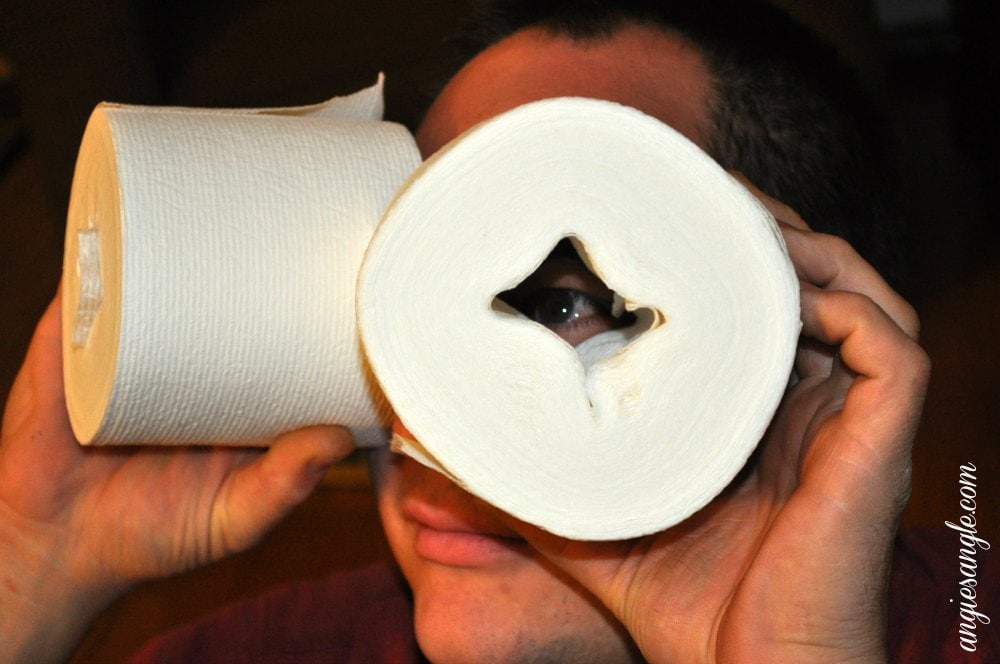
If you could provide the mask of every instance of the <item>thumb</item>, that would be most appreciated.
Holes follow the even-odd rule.
[[[334,426],[313,426],[284,434],[278,437],[267,452],[249,464],[234,470],[220,490],[212,509],[211,524],[213,550],[225,554],[245,549],[254,544],[295,507],[310,495],[331,465],[347,456],[354,448],[353,438],[348,430]]]

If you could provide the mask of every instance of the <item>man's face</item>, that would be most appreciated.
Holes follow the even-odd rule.
[[[629,636],[595,599],[537,555],[507,524],[497,510],[470,495],[443,476],[409,459],[383,450],[373,456],[380,511],[390,545],[415,595],[415,624],[421,648],[433,661],[627,661],[635,657]],[[481,53],[453,78],[432,105],[416,137],[426,157],[475,124],[517,106],[549,97],[578,96],[611,100],[634,107],[660,119],[699,144],[708,127],[706,108],[710,79],[698,55],[676,38],[654,28],[629,24],[605,40],[577,44],[535,28],[519,32]],[[574,345],[616,324],[609,313],[611,292],[575,258],[555,255],[507,297],[509,302]]]

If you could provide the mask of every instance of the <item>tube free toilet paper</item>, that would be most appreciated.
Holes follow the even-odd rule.
[[[474,128],[425,163],[387,211],[367,252],[359,280],[359,318],[366,354],[384,391],[415,440],[396,439],[396,448],[443,472],[481,498],[526,521],[573,539],[620,539],[662,530],[700,509],[732,480],[764,433],[789,379],[799,328],[798,283],[774,219],[752,195],[691,142],[662,123],[631,108],[589,99],[554,99],[523,106]],[[574,348],[549,330],[505,307],[496,297],[529,276],[563,238],[569,238],[588,266],[621,298],[624,308],[641,314],[631,329],[609,331]]]
[[[393,447],[446,474],[476,495],[524,520],[566,537],[601,540],[639,536],[676,524],[709,502],[739,471],[767,427],[789,378],[798,332],[798,284],[776,224],[758,201],[685,137],[634,109],[590,99],[553,99],[522,106],[473,128],[423,164],[406,129],[379,121],[381,96],[377,89],[315,108],[215,111],[102,105],[95,111],[81,147],[67,229],[63,325],[68,409],[77,437],[89,444],[261,444],[282,431],[315,423],[345,424],[366,447],[384,443],[392,406],[416,440],[396,439]],[[496,299],[535,271],[556,244],[566,238],[637,322],[593,337],[575,348]]]
[[[264,442],[281,432],[310,424],[335,423],[350,427],[360,445],[384,444],[389,410],[360,351],[354,312],[355,281],[364,251],[387,202],[421,160],[411,135],[401,126],[381,121],[381,79],[375,88],[319,105],[289,109],[217,110],[100,105],[90,119],[80,148],[68,216],[64,270],[63,348],[68,412],[77,439],[87,444],[241,444]]]

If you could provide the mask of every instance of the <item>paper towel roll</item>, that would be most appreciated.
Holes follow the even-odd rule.
[[[366,353],[390,402],[419,443],[397,439],[397,448],[445,472],[476,495],[518,517],[563,536],[581,539],[620,539],[657,531],[679,522],[709,502],[738,472],[763,434],[787,384],[799,329],[797,280],[776,224],[764,208],[701,150],[667,126],[635,110],[593,99],[556,99],[523,106],[472,129],[428,161],[393,202],[368,249],[359,280],[359,321]],[[496,304],[495,297],[527,278],[561,239],[570,237],[592,270],[633,309],[646,308],[645,329],[610,332],[575,349],[547,329]]]
[[[321,105],[292,109],[236,110],[172,109],[101,104],[93,113],[81,144],[68,217],[64,271],[63,343],[67,405],[74,432],[81,442],[97,444],[170,443],[255,443],[300,426],[330,422],[350,426],[360,446],[384,443],[389,410],[361,354],[354,313],[355,282],[363,252],[387,202],[421,159],[411,136],[402,126],[381,122],[381,81],[375,88]]]

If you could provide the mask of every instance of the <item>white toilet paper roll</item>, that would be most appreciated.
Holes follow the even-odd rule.
[[[445,472],[476,495],[514,515],[563,536],[582,539],[620,539],[657,531],[679,522],[711,500],[738,473],[766,429],[788,380],[799,329],[797,280],[774,221],[764,208],[710,158],[671,128],[632,109],[591,99],[556,99],[523,106],[472,129],[428,161],[393,202],[367,251],[358,286],[359,321],[366,353],[390,402],[419,443],[397,440],[397,448]],[[590,266],[625,302],[627,309],[647,308],[646,330],[615,331],[585,344],[583,356],[549,330],[494,303],[494,298],[531,275],[559,240],[570,237]]]
[[[221,111],[100,105],[91,117],[80,150],[68,218],[64,272],[63,344],[67,403],[73,429],[80,442],[98,444],[165,443],[254,443],[305,424],[336,423],[351,427],[360,445],[384,444],[388,409],[361,354],[354,313],[355,282],[363,252],[387,202],[421,159],[410,134],[401,126],[377,121],[381,113],[381,83],[372,89],[322,105],[292,109]]]

